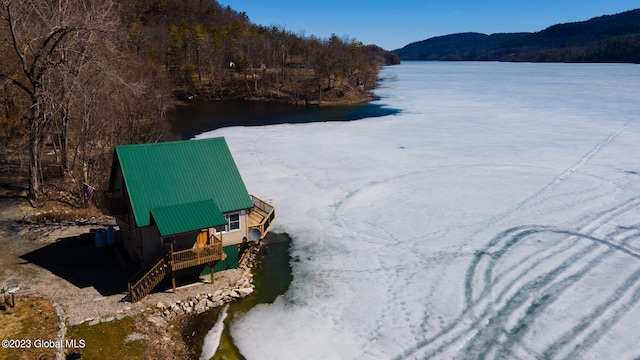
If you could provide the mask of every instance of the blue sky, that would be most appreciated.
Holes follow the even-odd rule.
[[[410,43],[437,36],[470,31],[490,34],[498,32],[536,32],[554,24],[587,20],[597,16],[614,14],[633,9],[640,8],[640,0],[419,0],[397,0],[391,1],[369,0],[336,0],[314,1],[266,0],[218,0],[224,6],[228,5],[236,11],[244,11],[253,23],[268,26],[276,25],[294,33],[327,38],[333,33],[341,37],[355,38],[366,44],[376,44],[388,50],[394,50]]]

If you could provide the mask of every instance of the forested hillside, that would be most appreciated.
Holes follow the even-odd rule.
[[[356,101],[376,84],[378,68],[386,62],[385,58],[355,39],[332,36],[328,39],[298,36],[277,27],[268,27],[252,24],[246,14],[237,12],[228,7],[224,8],[214,1],[140,0],[127,2],[126,41],[130,51],[141,57],[162,65],[181,88],[184,97],[198,96],[202,98],[227,98],[234,97],[283,99],[303,103],[334,100],[352,91]]]
[[[246,15],[211,0],[13,0],[0,3],[0,168],[0,184],[6,188],[19,188],[28,182],[28,196],[34,200],[53,198],[77,205],[82,204],[81,190],[83,181],[102,191],[106,188],[114,144],[153,142],[172,138],[165,112],[178,99],[224,99],[237,98],[294,102],[300,104],[348,103],[368,100],[381,65],[397,60],[392,54],[374,46],[366,46],[354,39],[302,37],[279,28],[252,24]]]
[[[402,59],[407,60],[517,61],[538,62],[611,62],[640,63],[640,9],[613,15],[600,16],[587,21],[555,25],[536,33],[505,33],[488,35],[476,33],[455,34],[433,38],[410,44],[394,52]]]

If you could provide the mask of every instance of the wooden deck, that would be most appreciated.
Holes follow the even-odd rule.
[[[266,212],[256,207],[249,213],[249,226],[250,228],[259,226],[264,222],[268,215]]]
[[[271,227],[275,218],[275,209],[272,205],[261,199],[253,195],[250,195],[254,205],[250,212],[248,216],[249,222],[249,229],[255,228],[259,230],[262,238],[267,234]]]
[[[222,249],[222,245],[220,241],[219,243],[212,245],[175,252],[172,255],[171,267],[173,271],[175,271],[201,265],[208,264],[225,259],[226,255]]]

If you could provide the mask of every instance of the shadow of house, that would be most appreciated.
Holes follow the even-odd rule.
[[[134,274],[137,269],[131,266],[128,258],[120,246],[96,248],[93,233],[88,233],[77,236],[58,239],[56,242],[21,256],[25,260],[49,271],[79,288],[94,287],[101,295],[106,296],[125,293],[128,289],[122,280],[128,278]]]

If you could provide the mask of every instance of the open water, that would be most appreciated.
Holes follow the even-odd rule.
[[[184,138],[188,139],[205,132],[225,127],[238,126],[258,126],[291,123],[302,123],[336,121],[350,121],[396,114],[401,110],[386,107],[380,104],[366,103],[353,105],[320,107],[316,106],[309,107],[273,102],[227,101],[204,101],[189,103],[177,106],[169,113],[170,121],[174,131]]]

